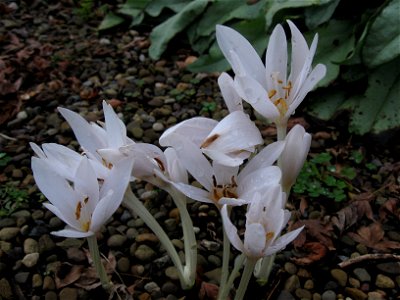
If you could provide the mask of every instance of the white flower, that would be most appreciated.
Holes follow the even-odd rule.
[[[42,150],[36,143],[30,143],[31,147],[37,156],[47,163],[55,172],[66,179],[71,180],[75,177],[76,171],[78,167],[81,162],[83,156],[67,147],[58,144],[52,143],[47,143],[42,145]],[[98,179],[104,179],[108,175],[109,169],[107,168],[97,160],[89,159],[91,165],[95,171]]]
[[[165,146],[171,146],[177,149],[182,142],[175,136],[181,136],[182,140],[187,139],[191,140],[195,145],[201,149],[203,153],[216,162],[228,166],[238,166],[246,159],[255,151],[255,146],[264,142],[258,129],[250,119],[248,115],[241,111],[240,109],[229,114],[219,122],[214,120],[202,117],[196,117],[182,122],[166,130],[159,139],[160,145]]]
[[[125,125],[118,117],[110,105],[103,101],[103,109],[105,118],[105,122],[102,127],[94,123],[89,123],[80,115],[70,110],[63,108],[59,108],[60,112],[70,125],[78,141],[82,148],[90,158],[94,158],[100,161],[110,169],[114,163],[125,157],[119,150],[121,147],[135,143],[127,137]]]
[[[216,34],[218,43],[222,51],[236,75],[234,80],[237,93],[255,109],[260,114],[280,126],[285,125],[288,119],[306,96],[325,75],[326,69],[324,65],[318,64],[313,70],[311,66],[318,40],[317,34],[309,49],[306,41],[298,29],[292,22],[288,21],[292,36],[291,66],[290,74],[287,73],[288,58],[286,36],[281,24],[275,27],[270,37],[266,54],[265,66],[252,46],[244,37],[234,30],[225,26],[217,25]]]
[[[302,126],[297,124],[290,131],[286,137],[285,142],[285,147],[281,155],[280,165],[282,172],[282,187],[285,192],[289,192],[303,166],[310,148],[312,138],[310,134],[308,134]]]
[[[235,227],[228,216],[227,205],[224,205],[221,210],[221,214],[224,228],[231,243],[234,247],[243,253],[248,257],[259,258],[271,255],[286,247],[287,244],[294,240],[303,228],[302,227],[280,236],[290,217],[290,212],[281,208],[284,204],[286,196],[282,191],[280,184],[267,186],[253,195],[253,199],[249,202],[248,211],[246,215],[246,227],[243,242],[240,238]]]
[[[285,143],[281,142],[273,143],[266,147],[258,154],[238,173],[239,167],[222,165],[216,162],[210,163],[202,153],[198,146],[188,139],[178,134],[172,134],[168,137],[173,145],[180,162],[187,170],[204,188],[204,189],[180,182],[172,182],[173,185],[185,195],[195,200],[208,203],[213,203],[220,208],[223,204],[236,205],[242,205],[247,203],[252,197],[252,193],[266,185],[277,184],[281,181],[281,172],[279,168],[275,166],[271,166],[279,156],[283,149]]]
[[[218,78],[218,81],[219,87],[221,91],[222,96],[229,111],[231,113],[238,110],[243,111],[242,99],[241,98],[237,93],[234,86],[234,82],[231,76],[230,77],[227,73],[223,72]]]
[[[94,235],[100,228],[112,215],[119,206],[123,198],[124,193],[129,181],[132,168],[133,160],[129,158],[123,159],[116,163],[101,185],[98,180],[95,172],[87,158],[83,156],[77,168],[74,178],[68,180],[56,172],[48,163],[44,158],[32,157],[32,170],[37,185],[42,192],[50,202],[43,205],[68,225],[64,230],[53,232],[52,233],[59,236],[80,238]]]

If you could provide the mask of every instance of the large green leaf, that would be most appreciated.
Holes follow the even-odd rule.
[[[314,60],[314,64],[321,63],[325,64],[327,69],[327,75],[319,82],[318,86],[326,86],[336,79],[340,70],[339,62],[344,60],[354,48],[355,42],[353,34],[353,24],[349,21],[345,21],[331,20],[325,27],[319,27],[316,31],[318,34],[319,40],[316,54]],[[310,42],[316,32],[310,32],[305,35]]]
[[[149,50],[149,54],[152,59],[158,59],[165,50],[169,41],[178,33],[185,29],[189,24],[195,20],[197,16],[201,14],[204,10],[208,3],[208,0],[194,0],[187,5],[178,13],[164,22],[159,25],[155,27],[150,35],[151,43]]]
[[[260,56],[265,50],[267,44],[266,42],[268,37],[265,31],[265,21],[264,16],[260,15],[258,18],[248,21],[247,20],[239,22],[232,24],[232,28],[233,28],[242,34],[253,46]],[[187,67],[191,72],[217,72],[226,71],[230,67],[219,48],[216,42],[210,47],[210,51],[208,55],[204,55]]]
[[[399,115],[400,111],[399,84],[400,69],[399,67],[400,60],[398,59],[381,66],[376,69],[370,74],[368,82],[368,87],[362,100],[357,105],[351,118],[350,126],[350,130],[359,134],[364,134],[370,131],[376,132],[377,133],[382,131],[400,126],[400,120]]]
[[[326,5],[307,7],[304,12],[305,20],[307,27],[312,30],[319,26],[320,25],[328,21],[332,16],[334,12],[340,1],[341,0],[332,0],[331,2],[324,4]]]
[[[372,68],[387,62],[400,55],[400,0],[393,0],[388,3],[388,5],[382,9],[372,24],[366,37],[365,44],[361,54],[364,62],[367,66]]]
[[[192,1],[190,0],[151,0],[145,10],[150,16],[155,17],[159,16],[164,8],[168,8],[177,13],[183,9]],[[138,0],[134,0],[132,1],[136,1]]]
[[[106,30],[121,24],[125,21],[125,19],[111,12],[109,12],[102,21],[98,28],[100,30]]]

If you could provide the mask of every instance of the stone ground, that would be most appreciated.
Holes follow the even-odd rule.
[[[148,33],[144,28],[138,31],[126,29],[100,34],[95,30],[102,16],[94,16],[86,21],[74,13],[74,7],[69,1],[29,2],[0,2],[0,155],[0,199],[0,299],[84,299],[107,298],[98,283],[88,260],[85,240],[64,239],[53,236],[49,232],[63,228],[64,224],[40,204],[45,201],[35,186],[30,167],[31,152],[28,143],[56,142],[77,149],[77,144],[68,125],[55,110],[60,105],[80,113],[92,121],[102,120],[101,100],[108,99],[127,126],[129,136],[140,142],[155,143],[162,132],[171,125],[191,117],[200,115],[220,119],[227,114],[216,83],[217,74],[192,74],[184,69],[194,54],[183,45],[169,50],[159,61],[151,61],[147,55],[149,44]],[[373,172],[360,167],[345,201],[336,202],[331,199],[308,199],[306,195],[296,194],[291,198],[295,217],[291,225],[306,224],[306,231],[295,243],[277,256],[271,282],[263,287],[251,281],[247,299],[400,299],[399,229],[400,225],[399,192],[399,149],[381,143],[381,137],[353,137],[346,132],[346,122],[337,120],[329,124],[312,119],[299,109],[291,124],[302,123],[313,135],[311,156],[329,149],[338,167],[352,160],[350,153],[355,150],[363,154],[363,160],[376,166]],[[221,225],[217,210],[211,206],[199,203],[190,203],[190,210],[198,235],[199,260],[198,277],[195,287],[189,291],[181,291],[174,267],[153,233],[138,219],[121,207],[98,235],[101,252],[108,257],[107,268],[119,290],[118,295],[123,298],[132,296],[136,299],[212,299],[207,293],[212,286],[203,283],[217,283],[222,258]],[[169,196],[148,184],[137,182],[134,191],[162,224],[180,251],[183,247],[177,213]],[[258,122],[266,142],[274,140],[275,129]],[[243,212],[238,211],[236,216],[243,227]]]

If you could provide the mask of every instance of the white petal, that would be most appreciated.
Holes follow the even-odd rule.
[[[174,143],[175,139],[173,141],[169,139],[169,136],[173,134],[178,134],[183,136],[192,141],[195,145],[199,146],[211,131],[218,123],[217,121],[209,118],[201,117],[196,117],[181,122],[169,128],[163,133],[159,139],[160,145],[165,147],[170,146],[175,147]]]
[[[228,215],[227,209],[227,205],[224,205],[221,210],[221,215],[224,229],[232,245],[238,250],[242,252],[244,252],[244,247],[243,243],[239,237],[237,233],[237,229],[232,223]]]
[[[319,64],[313,69],[313,70],[307,78],[304,83],[301,87],[299,92],[293,100],[293,102],[291,103],[287,112],[284,116],[288,118],[291,115],[304,99],[305,97],[315,86],[326,74],[326,69],[325,65]]]
[[[261,115],[269,120],[273,120],[279,117],[280,113],[274,104],[270,101],[268,97],[268,93],[263,86],[250,76],[236,76],[235,79],[236,89],[239,95],[247,102]]]
[[[231,51],[235,52],[239,58],[243,61],[243,65],[246,69],[246,73],[249,75],[251,74],[261,84],[265,84],[265,68],[258,54],[247,40],[241,34],[230,28],[222,25],[216,25],[216,35],[217,41],[222,52],[233,68],[234,66],[231,56]],[[238,71],[234,69],[235,74]]]
[[[35,157],[32,157],[32,169],[35,181],[37,185],[41,191],[50,202],[64,213],[70,213],[74,211],[77,199],[77,195],[71,187],[66,180],[52,170],[45,161]]]
[[[299,76],[307,57],[309,50],[307,43],[301,32],[298,29],[292,21],[287,20],[291,31],[291,43],[292,47],[291,58],[291,73],[289,77],[288,81],[291,81],[293,85],[298,76]],[[297,91],[293,91],[294,93]]]
[[[257,169],[252,172],[248,173],[245,177],[239,174],[238,179],[238,186],[237,193],[242,197],[247,198],[248,193],[254,193],[252,192],[271,185],[275,185],[279,183],[281,179],[281,171],[279,167],[275,166],[262,167],[264,168]]]
[[[74,180],[74,187],[75,191],[78,191],[84,195],[84,197],[87,197],[87,209],[92,213],[99,199],[99,186],[96,174],[93,169],[87,158],[83,157],[80,164],[77,169],[76,176]]]
[[[126,128],[123,122],[119,118],[110,105],[103,100],[103,108],[105,119],[106,128],[108,141],[108,148],[117,148],[122,146],[126,144],[127,137],[126,136]]]
[[[230,184],[232,183],[232,177],[235,181],[237,176],[239,168],[238,166],[228,166],[214,162],[213,163],[213,168],[217,183],[221,185]]]
[[[277,80],[281,80],[284,86],[286,85],[287,57],[287,43],[285,33],[282,26],[278,24],[274,29],[270,37],[267,49],[266,56],[266,74],[267,84],[268,90],[273,89],[277,91],[282,90],[276,85],[278,84]]]
[[[223,197],[218,200],[218,205],[238,206],[246,205],[246,204],[250,203],[251,199],[248,200],[239,198],[231,198]]]
[[[268,256],[273,254],[283,249],[291,242],[295,239],[304,227],[304,226],[285,234],[277,239],[274,243],[267,248],[264,253],[264,256]]]
[[[259,257],[263,256],[264,249],[266,245],[266,233],[262,224],[257,223],[253,223],[251,224],[246,224],[246,227],[244,241],[244,246],[246,254],[247,255],[251,257]]]
[[[259,168],[263,168],[271,165],[278,159],[282,152],[285,146],[285,142],[279,141],[270,144],[267,146],[255,156],[249,160],[249,161],[240,173],[239,177],[246,177],[250,173]]]
[[[29,143],[29,144],[36,155],[40,158],[46,158],[46,156],[40,147],[36,144],[32,142]]]
[[[171,133],[168,137],[170,143],[176,151],[179,158],[182,164],[195,179],[204,187],[208,190],[211,190],[212,182],[213,170],[209,162],[203,154],[198,146],[193,143],[185,137],[177,134]]]
[[[56,236],[71,238],[83,238],[91,236],[95,234],[95,233],[90,231],[86,232],[75,230],[71,228],[72,229],[65,229],[58,231],[54,231],[50,233]]]
[[[210,198],[210,192],[204,190],[187,184],[181,183],[176,183],[172,182],[172,183],[176,189],[177,187],[177,189],[188,197],[194,200],[207,203],[214,203]]]
[[[221,93],[226,105],[227,105],[229,112],[233,112],[238,110],[243,111],[242,99],[241,98],[237,93],[234,86],[234,82],[233,80],[227,73],[223,72],[218,78],[218,82]]]
[[[81,147],[88,151],[95,154],[97,149],[106,147],[106,142],[99,136],[95,134],[94,127],[87,122],[83,117],[76,113],[70,110],[63,108],[59,107],[58,109],[61,114],[67,121],[71,127]]]
[[[120,204],[120,201],[118,204],[118,199],[115,199],[114,194],[112,190],[109,190],[107,194],[99,201],[94,211],[91,219],[90,230],[90,231],[94,232],[98,232],[99,231],[101,226],[105,224],[108,219],[109,219],[118,208]]]
[[[75,230],[81,231],[81,226],[79,222],[76,219],[73,211],[67,210],[69,211],[61,211],[60,209],[53,205],[49,203],[43,203],[44,208],[45,207],[55,215],[69,226]]]
[[[176,152],[173,148],[167,148],[164,152],[166,158],[167,164],[168,173],[171,180],[175,182],[181,182],[187,184],[188,182],[188,176],[186,170],[181,164]]]

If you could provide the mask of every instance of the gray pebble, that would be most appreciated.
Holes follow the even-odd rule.
[[[35,252],[37,253],[32,253],[26,254],[22,260],[22,264],[29,268],[30,268],[36,265],[39,259],[39,253]]]
[[[169,279],[174,280],[179,280],[179,273],[175,266],[171,266],[165,269],[165,274]]]
[[[35,252],[39,252],[39,245],[37,241],[31,238],[27,238],[24,242],[23,247],[25,255],[26,254],[35,253]]]
[[[20,231],[20,228],[16,227],[5,227],[0,230],[0,240],[4,241],[8,241],[16,237]]]
[[[121,257],[117,262],[117,268],[120,272],[127,273],[129,271],[130,267],[130,262],[129,258],[125,257]]]
[[[369,282],[371,281],[371,277],[367,271],[363,268],[355,268],[353,272],[356,277],[362,282]]]
[[[322,300],[336,300],[336,294],[335,292],[331,290],[329,290],[325,291],[322,295]]]
[[[116,248],[120,247],[126,242],[127,238],[125,235],[117,234],[115,234],[108,238],[107,243],[107,245],[111,248]]]
[[[18,272],[14,277],[16,281],[17,282],[21,284],[25,284],[27,281],[30,274],[29,272]]]

